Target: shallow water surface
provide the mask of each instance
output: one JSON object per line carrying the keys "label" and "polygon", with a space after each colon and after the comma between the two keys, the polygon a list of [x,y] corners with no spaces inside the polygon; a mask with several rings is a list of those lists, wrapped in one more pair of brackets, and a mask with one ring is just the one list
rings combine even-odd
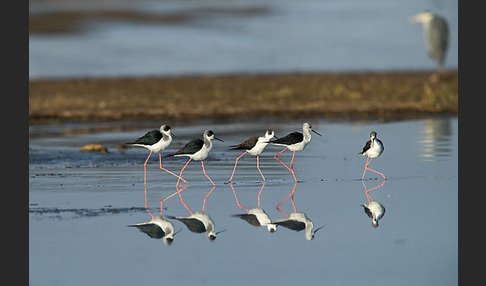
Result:
{"label": "shallow water surface", "polygon": [[[29,205],[29,278],[32,285],[58,284],[63,285],[127,285],[153,283],[245,285],[249,283],[286,285],[318,281],[335,285],[367,284],[382,285],[456,285],[458,281],[458,188],[457,117],[434,118],[389,122],[367,121],[339,122],[317,119],[308,120],[323,137],[312,134],[312,140],[305,150],[295,154],[294,167],[297,183],[289,171],[272,157],[284,148],[277,146],[267,146],[260,159],[260,167],[266,179],[265,185],[256,167],[255,157],[247,154],[239,161],[232,185],[225,184],[231,175],[236,157],[243,153],[227,148],[255,135],[262,136],[267,128],[273,128],[279,137],[294,131],[301,131],[302,121],[267,120],[218,123],[208,121],[179,125],[169,122],[176,137],[165,153],[175,152],[192,137],[200,137],[205,129],[211,129],[226,142],[213,141],[213,149],[205,164],[206,172],[217,185],[214,189],[203,173],[200,162],[191,162],[182,176],[190,182],[181,186],[180,197],[175,186],[177,178],[158,169],[158,156],[153,155],[147,167],[147,199],[149,212],[144,206],[143,164],[148,154],[144,148],[116,149],[117,144],[130,141],[161,124],[156,122],[55,125],[30,126]],[[280,225],[274,233],[261,226],[255,226],[233,215],[246,213],[255,208],[263,209],[273,222],[302,213],[313,222],[313,230],[319,229],[312,240],[306,239],[305,230],[295,231]],[[165,245],[162,239],[154,239],[131,225],[148,221],[161,214],[178,230],[171,245]],[[213,242],[207,239],[205,233],[193,233],[182,223],[167,216],[186,216],[203,210],[214,221],[217,237]],[[369,170],[361,181],[365,160],[359,153],[374,129],[385,146],[384,154],[370,163],[370,168],[383,172],[387,180]],[[386,209],[376,229],[361,205],[368,204],[368,200],[379,201]],[[102,143],[108,147],[110,154],[80,153],[80,148],[87,143]],[[188,159],[182,158],[163,158],[163,167],[178,173]],[[292,156],[288,150],[278,157],[288,165]],[[175,193],[172,198],[165,200],[160,210],[160,200]]]}

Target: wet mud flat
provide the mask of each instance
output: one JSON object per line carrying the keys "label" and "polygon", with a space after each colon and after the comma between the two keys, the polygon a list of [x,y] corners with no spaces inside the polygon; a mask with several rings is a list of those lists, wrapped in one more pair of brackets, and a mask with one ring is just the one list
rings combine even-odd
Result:
{"label": "wet mud flat", "polygon": [[[325,281],[331,284],[354,284],[370,281],[377,285],[457,285],[457,200],[458,196],[457,151],[457,116],[435,116],[421,119],[394,121],[362,120],[350,121],[335,121],[324,118],[220,122],[201,120],[188,125],[175,122],[172,127],[177,137],[165,152],[174,152],[192,137],[200,137],[205,129],[212,129],[224,142],[215,142],[205,165],[208,174],[216,184],[215,189],[203,174],[200,163],[192,162],[183,174],[189,182],[181,193],[169,199],[160,208],[160,200],[176,192],[176,178],[158,169],[158,156],[153,156],[147,167],[147,200],[150,212],[144,208],[143,164],[149,152],[142,148],[116,149],[117,144],[128,141],[157,126],[161,122],[118,122],[32,125],[30,130],[29,171],[29,276],[31,284],[137,284],[141,281],[159,283],[162,277],[165,282],[207,285],[215,283],[245,285],[249,283],[270,283],[287,284],[317,281]],[[309,121],[322,137],[314,135],[306,149],[295,156],[294,167],[297,181],[273,156],[284,148],[269,145],[262,154],[259,165],[267,180],[262,184],[254,156],[246,155],[239,161],[232,185],[226,183],[241,152],[227,149],[252,135],[263,135],[265,128],[273,128],[278,136],[301,130],[303,121]],[[314,223],[314,229],[321,227],[312,240],[307,240],[304,231],[295,231],[281,226],[273,233],[233,216],[258,207],[263,209],[272,221],[285,219],[293,213],[303,213]],[[151,215],[161,215],[172,223],[177,234],[172,245],[167,245],[128,225],[151,221]],[[205,233],[193,233],[185,225],[169,216],[189,216],[188,208],[194,212],[204,209],[214,222],[216,231],[222,231],[214,241],[207,240]],[[361,181],[365,158],[358,154],[374,129],[386,147],[382,156],[372,161],[370,167],[384,173],[387,181],[370,171]],[[376,229],[361,205],[368,202],[368,196],[387,208]],[[79,150],[85,143],[102,143],[108,147],[108,154],[83,153]],[[174,172],[179,172],[187,159],[163,158],[163,166]],[[288,165],[292,156],[288,151],[278,157]],[[295,190],[294,198],[287,196]]]}
{"label": "wet mud flat", "polygon": [[186,76],[178,77],[113,78],[50,80],[29,80],[29,120],[31,124],[47,122],[121,120],[153,120],[218,118],[222,119],[235,118],[248,119],[269,116],[278,116],[288,118],[295,118],[303,116],[321,116],[338,118],[361,117],[384,117],[395,118],[405,116],[440,114],[458,114],[458,71],[452,71],[441,74],[426,72],[329,73],[267,74]]}

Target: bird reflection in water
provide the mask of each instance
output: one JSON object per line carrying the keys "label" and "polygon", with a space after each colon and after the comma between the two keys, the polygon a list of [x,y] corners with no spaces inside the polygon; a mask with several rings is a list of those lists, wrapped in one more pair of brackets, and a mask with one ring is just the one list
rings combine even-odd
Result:
{"label": "bird reflection in water", "polygon": [[367,189],[364,181],[362,180],[363,185],[368,202],[368,204],[362,204],[361,206],[363,207],[365,212],[368,216],[368,217],[372,219],[372,225],[375,229],[379,226],[378,221],[384,216],[385,212],[385,207],[379,202],[373,199],[369,193],[370,191],[375,190],[381,187],[385,184],[386,180],[385,180],[380,184],[370,189]]}
{"label": "bird reflection in water", "polygon": [[182,189],[177,188],[177,192],[168,197],[178,194],[183,205],[189,211],[190,215],[186,217],[182,216],[165,216],[171,219],[175,219],[185,224],[188,229],[192,232],[197,233],[206,233],[206,237],[211,241],[215,240],[218,234],[226,230],[224,230],[217,232],[214,231],[215,227],[214,221],[211,218],[205,211],[205,207],[206,201],[209,196],[212,192],[216,186],[213,186],[204,199],[203,204],[202,211],[194,212],[190,209],[184,201],[181,194]]}
{"label": "bird reflection in water", "polygon": [[174,226],[170,221],[166,220],[162,217],[162,207],[160,211],[160,216],[154,216],[146,204],[146,208],[149,213],[151,217],[150,221],[127,226],[132,227],[136,227],[142,232],[146,234],[150,237],[156,239],[162,239],[165,245],[171,245],[173,241],[176,234],[181,231],[174,232]]}
{"label": "bird reflection in water", "polygon": [[272,223],[270,218],[266,212],[260,206],[260,197],[264,187],[266,183],[263,183],[261,187],[257,197],[258,201],[258,208],[246,209],[240,204],[235,190],[233,184],[229,184],[233,192],[235,197],[236,203],[238,207],[246,212],[245,214],[235,214],[231,216],[237,217],[245,221],[254,226],[265,226],[269,232],[273,233],[277,231],[277,226],[273,223]]}
{"label": "bird reflection in water", "polygon": [[[315,233],[323,227],[322,226],[313,231],[314,226],[313,222],[308,218],[304,212],[297,212],[294,200],[294,195],[297,184],[297,180],[294,185],[291,193],[281,202],[275,208],[280,212],[286,215],[287,219],[280,219],[273,221],[276,225],[285,227],[292,230],[299,232],[300,231],[305,230],[305,236],[306,240],[311,240],[315,238]],[[290,196],[294,211],[295,212],[290,214],[281,210],[280,207]]]}

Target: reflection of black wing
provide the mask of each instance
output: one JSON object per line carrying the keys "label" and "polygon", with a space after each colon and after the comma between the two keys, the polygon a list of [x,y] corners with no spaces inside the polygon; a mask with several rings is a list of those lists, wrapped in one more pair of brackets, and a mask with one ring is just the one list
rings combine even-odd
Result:
{"label": "reflection of black wing", "polygon": [[206,229],[204,225],[201,221],[194,218],[177,217],[171,216],[167,216],[168,218],[173,219],[179,220],[180,222],[184,223],[191,232],[200,233],[206,232]]}
{"label": "reflection of black wing", "polygon": [[146,234],[152,238],[158,239],[162,238],[165,234],[163,230],[158,225],[151,223],[143,223],[145,224],[127,225],[130,227],[137,227],[138,229]]}
{"label": "reflection of black wing", "polygon": [[251,214],[235,214],[231,216],[238,217],[241,219],[246,221],[250,224],[254,226],[261,226],[260,222],[257,219],[255,215]]}
{"label": "reflection of black wing", "polygon": [[291,220],[282,220],[280,221],[279,220],[272,222],[274,223],[295,231],[300,231],[305,229],[305,223],[299,221]]}
{"label": "reflection of black wing", "polygon": [[372,218],[372,214],[368,207],[364,205],[360,205],[364,207],[364,212],[369,216],[367,217]]}

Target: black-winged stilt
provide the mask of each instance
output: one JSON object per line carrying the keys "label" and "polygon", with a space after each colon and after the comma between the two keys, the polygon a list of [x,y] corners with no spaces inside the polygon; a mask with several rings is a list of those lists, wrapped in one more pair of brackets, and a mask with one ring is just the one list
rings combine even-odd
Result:
{"label": "black-winged stilt", "polygon": [[368,157],[366,162],[365,164],[365,168],[362,177],[363,180],[367,169],[378,174],[380,174],[386,181],[386,177],[383,174],[368,167],[372,159],[378,158],[382,153],[384,150],[384,146],[381,140],[380,141],[377,137],[376,138],[377,134],[374,130],[370,134],[370,140],[368,140],[363,148],[362,152],[358,153],[360,154]]}
{"label": "black-winged stilt", "polygon": [[[316,131],[315,131],[310,124],[306,122],[303,125],[303,133],[298,132],[294,132],[275,140],[269,142],[274,145],[284,146],[287,147],[273,157],[288,169],[288,170],[292,172],[295,180],[297,181],[294,173],[293,172],[293,163],[295,155],[295,152],[304,150],[311,140],[310,130],[320,136],[323,136]],[[279,161],[278,156],[288,149],[288,150],[293,151],[292,159],[289,167],[280,160]]]}
{"label": "black-winged stilt", "polygon": [[146,188],[146,167],[147,163],[153,152],[159,152],[159,167],[160,169],[169,173],[172,175],[177,177],[185,182],[187,182],[185,179],[181,178],[172,172],[162,167],[161,162],[161,151],[167,148],[171,144],[173,135],[171,129],[170,125],[162,125],[159,130],[154,130],[147,132],[144,136],[140,137],[134,141],[125,144],[134,146],[138,146],[143,147],[151,151],[150,152],[144,164],[144,178],[145,200],[145,205],[148,209],[147,201]]}
{"label": "black-winged stilt", "polygon": [[257,168],[264,182],[265,178],[259,167],[259,156],[263,151],[268,144],[270,140],[276,137],[273,130],[269,129],[265,133],[265,135],[261,137],[254,136],[243,142],[239,144],[234,146],[229,146],[233,149],[244,150],[246,151],[236,159],[234,167],[233,172],[228,182],[231,183],[238,163],[238,160],[242,157],[247,153],[251,155],[256,156],[256,160]]}
{"label": "black-winged stilt", "polygon": [[224,141],[214,136],[214,132],[210,130],[206,130],[203,134],[203,139],[196,138],[191,140],[183,147],[175,153],[166,156],[172,156],[177,157],[184,156],[189,157],[189,159],[180,172],[179,177],[176,186],[178,186],[183,172],[184,170],[191,161],[192,160],[197,160],[201,161],[201,163],[204,175],[206,176],[213,185],[215,185],[211,178],[206,174],[203,161],[207,158],[209,153],[212,148],[212,139],[215,139],[224,142]]}

